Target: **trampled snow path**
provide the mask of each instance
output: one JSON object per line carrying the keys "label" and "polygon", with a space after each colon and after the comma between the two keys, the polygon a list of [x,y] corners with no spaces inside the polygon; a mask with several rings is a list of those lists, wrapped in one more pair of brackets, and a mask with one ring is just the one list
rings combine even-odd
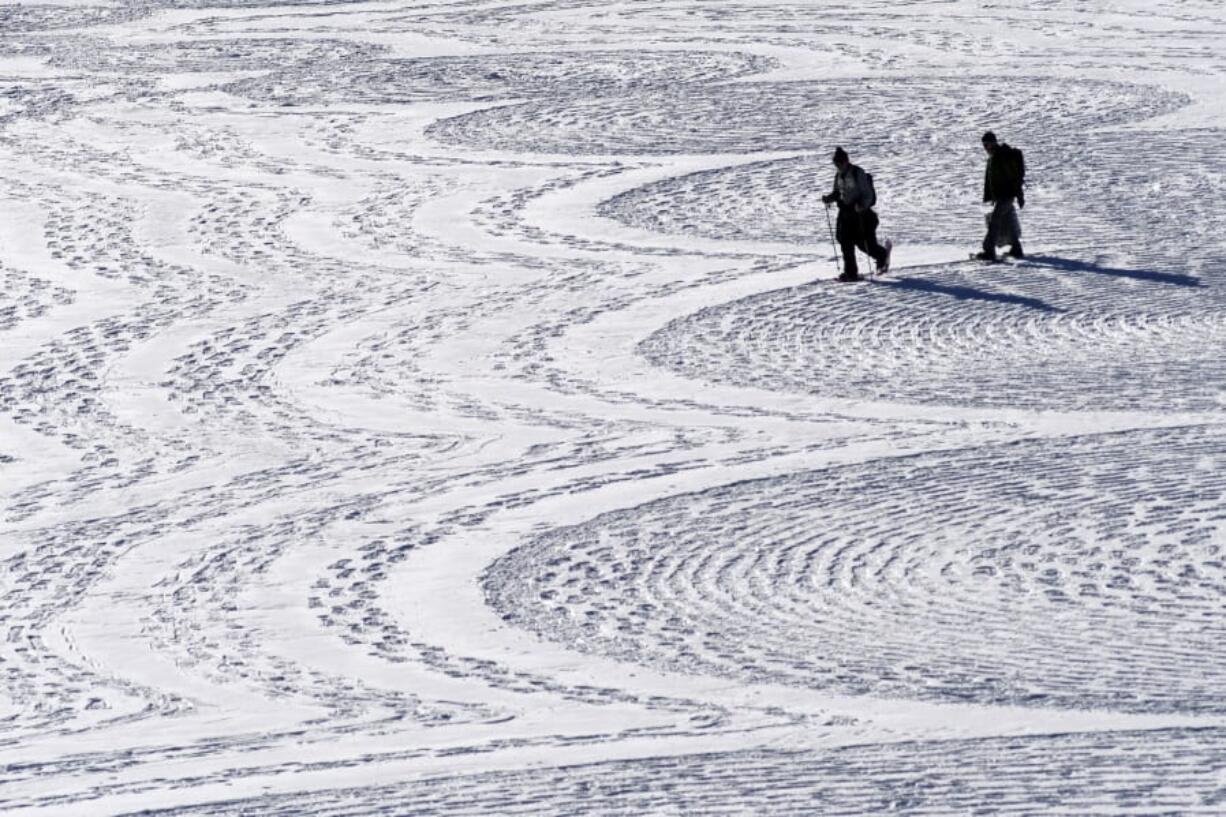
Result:
{"label": "trampled snow path", "polygon": [[[997,7],[969,1],[747,2],[118,0],[0,4],[0,812],[19,814],[391,815],[1207,813],[1226,811],[1226,221],[1225,217],[1226,12],[1216,0],[1056,0]],[[855,287],[836,285],[821,205],[837,143],[876,175],[884,231],[899,242],[892,275]],[[963,260],[982,236],[980,131],[990,127],[1028,152],[1027,261],[987,268]]]}

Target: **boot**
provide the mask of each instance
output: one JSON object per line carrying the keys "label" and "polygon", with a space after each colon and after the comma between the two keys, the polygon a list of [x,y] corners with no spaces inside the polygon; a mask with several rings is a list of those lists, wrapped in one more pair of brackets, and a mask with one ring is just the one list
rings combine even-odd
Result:
{"label": "boot", "polygon": [[885,251],[883,258],[877,262],[877,266],[876,271],[878,275],[883,275],[889,272],[893,246],[892,240],[887,239],[883,242],[882,246]]}
{"label": "boot", "polygon": [[1011,246],[1007,253],[1008,256],[1015,259],[1024,259],[1025,255],[1019,241]]}

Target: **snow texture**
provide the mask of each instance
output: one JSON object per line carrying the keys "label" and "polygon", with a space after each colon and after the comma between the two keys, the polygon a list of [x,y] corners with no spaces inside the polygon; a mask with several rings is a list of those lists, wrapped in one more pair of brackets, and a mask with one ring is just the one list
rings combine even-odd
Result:
{"label": "snow texture", "polygon": [[[867,0],[858,4],[756,0],[108,0],[0,2],[0,811],[7,815],[865,815],[1226,814],[1226,17],[1221,0]],[[875,176],[883,234],[896,242],[889,276],[840,285],[820,198],[831,187],[836,144]],[[1027,152],[1026,260],[990,266],[966,260],[982,239],[983,130]]]}

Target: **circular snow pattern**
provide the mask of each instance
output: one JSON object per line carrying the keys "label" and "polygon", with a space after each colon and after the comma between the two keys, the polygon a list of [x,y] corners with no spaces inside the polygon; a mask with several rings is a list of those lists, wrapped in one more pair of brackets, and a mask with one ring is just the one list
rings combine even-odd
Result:
{"label": "circular snow pattern", "polygon": [[1219,814],[1226,801],[1219,783],[1226,770],[1226,734],[1219,728],[875,744],[816,752],[754,751],[667,756],[426,779],[411,783],[271,796],[141,812],[146,815],[216,815],[345,817],[387,813],[455,817],[479,817],[490,814],[538,817],[640,815],[708,815],[921,814],[1032,815],[1036,813],[1109,813]]}
{"label": "circular snow pattern", "polygon": [[954,134],[973,144],[987,123],[1005,133],[1025,129],[1082,129],[1169,112],[1185,104],[1185,97],[1145,86],[1047,78],[921,77],[902,80],[844,80],[824,82],[752,83],[653,90],[613,97],[543,99],[519,105],[488,109],[437,122],[426,131],[435,140],[450,145],[521,152],[598,155],[617,154],[738,153],[832,148],[832,141],[849,144],[880,144],[887,141],[911,145],[946,144]]}
{"label": "circular snow pattern", "polygon": [[496,562],[483,577],[487,600],[507,621],[578,650],[679,671],[796,685],[842,693],[995,704],[1221,714],[1226,711],[1226,563],[1226,469],[1221,467],[1226,428],[1197,427],[946,452],[740,483],[622,510],[543,535]]}
{"label": "circular snow pattern", "polygon": [[869,285],[846,286],[830,282],[774,291],[703,310],[671,322],[638,345],[640,353],[655,364],[701,380],[830,397],[955,406],[1075,410],[1218,411],[1226,402],[1226,300],[1189,277],[1102,266],[1049,256],[1034,256],[1023,265],[985,268],[976,262],[903,271]]}
{"label": "circular snow pattern", "polygon": [[436,99],[498,99],[531,96],[599,96],[659,86],[726,79],[763,71],[773,64],[767,58],[735,53],[684,51],[621,51],[613,52],[555,52],[328,63],[233,83],[227,89],[239,95],[280,104],[367,103],[398,103]]}

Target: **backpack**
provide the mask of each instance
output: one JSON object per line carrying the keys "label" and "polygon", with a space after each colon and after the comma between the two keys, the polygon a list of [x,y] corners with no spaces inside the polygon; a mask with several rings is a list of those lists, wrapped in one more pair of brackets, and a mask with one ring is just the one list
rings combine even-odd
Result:
{"label": "backpack", "polygon": [[1025,164],[1024,155],[1021,149],[1012,146],[1010,158],[1016,173],[1017,185],[1016,196],[1017,202],[1020,207],[1024,208],[1026,200],[1025,195]]}
{"label": "backpack", "polygon": [[877,198],[872,174],[865,172],[866,186],[864,193],[867,209],[876,206]]}
{"label": "backpack", "polygon": [[1025,184],[1025,163],[1023,151],[1015,147],[1011,147],[1011,158],[1016,169],[1019,189]]}

